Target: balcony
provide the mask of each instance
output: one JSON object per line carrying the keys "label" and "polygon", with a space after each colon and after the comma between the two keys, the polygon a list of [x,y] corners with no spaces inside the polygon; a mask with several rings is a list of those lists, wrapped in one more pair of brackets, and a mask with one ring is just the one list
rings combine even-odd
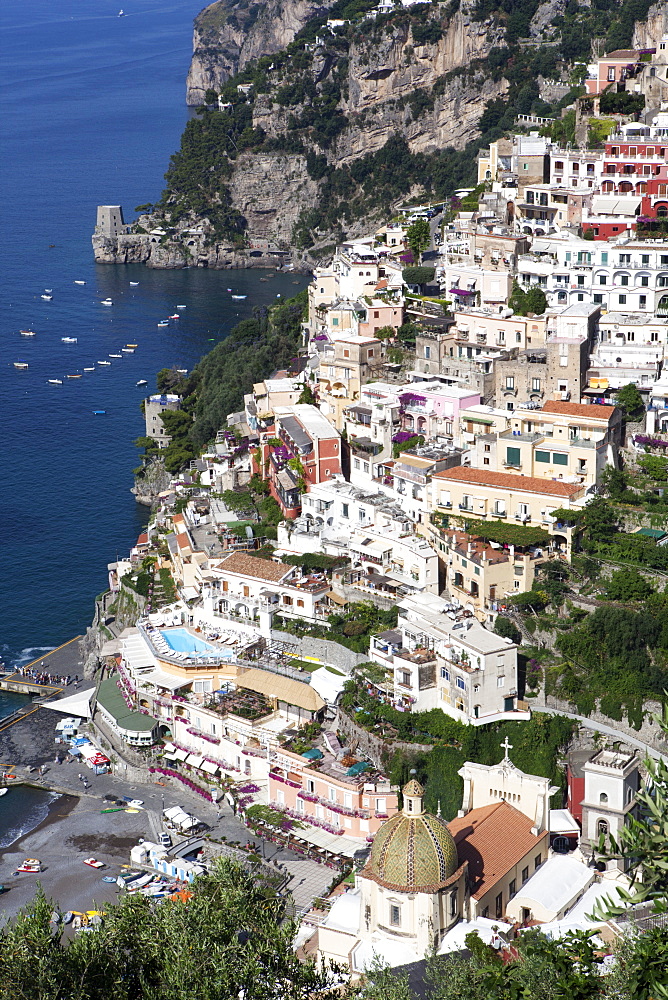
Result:
{"label": "balcony", "polygon": [[507,430],[499,433],[498,437],[505,440],[520,441],[532,443],[542,440],[545,435],[539,433],[531,432]]}
{"label": "balcony", "polygon": [[518,522],[525,523],[531,521],[532,518],[530,513],[516,512],[514,516],[515,520],[520,521]]}

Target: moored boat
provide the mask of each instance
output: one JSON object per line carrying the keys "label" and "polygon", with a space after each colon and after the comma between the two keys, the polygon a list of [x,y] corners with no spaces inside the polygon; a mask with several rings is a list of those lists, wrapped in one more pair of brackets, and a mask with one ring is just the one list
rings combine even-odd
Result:
{"label": "moored boat", "polygon": [[122,348],[121,351],[123,353],[134,353],[134,348]]}
{"label": "moored boat", "polygon": [[76,374],[67,375],[67,378],[72,379],[77,379],[82,377],[83,376],[79,373],[74,373]]}
{"label": "moored boat", "polygon": [[64,382],[60,379],[49,379],[46,381],[50,384],[62,385],[63,383]]}
{"label": "moored boat", "polygon": [[113,306],[113,302],[110,298],[106,298],[108,299],[101,300],[100,304],[104,305],[105,306]]}
{"label": "moored boat", "polygon": [[86,281],[84,280],[74,280],[74,284],[82,286],[86,284]]}
{"label": "moored boat", "polygon": [[144,379],[141,379],[136,382],[136,386],[138,387],[142,387],[148,385],[148,381]]}
{"label": "moored boat", "polygon": [[161,321],[157,323],[158,328],[168,327],[169,324],[168,321]]}
{"label": "moored boat", "polygon": [[46,294],[46,293],[41,295],[41,298],[46,301],[51,301],[53,297],[51,294]]}
{"label": "moored boat", "polygon": [[33,337],[35,336],[35,332],[31,330],[27,329],[25,330],[21,330],[19,331],[21,336],[28,337]]}
{"label": "moored boat", "polygon": [[111,362],[106,360],[101,360],[97,362],[98,365],[109,366],[111,365]]}
{"label": "moored boat", "polygon": [[61,337],[61,342],[66,343],[76,343],[78,342],[78,338],[74,337]]}
{"label": "moored boat", "polygon": [[29,368],[28,363],[24,361],[17,361],[13,363],[13,364],[16,369],[24,370]]}
{"label": "moored boat", "polygon": [[111,354],[111,353],[107,356],[110,358],[112,358],[117,359],[122,358],[122,354]]}
{"label": "moored boat", "polygon": [[91,372],[95,371],[95,368],[93,367],[86,367],[82,370],[85,372]]}

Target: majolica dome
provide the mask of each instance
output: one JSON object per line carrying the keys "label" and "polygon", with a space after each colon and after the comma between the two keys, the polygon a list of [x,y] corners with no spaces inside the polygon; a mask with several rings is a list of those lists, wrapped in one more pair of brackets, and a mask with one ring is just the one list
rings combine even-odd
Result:
{"label": "majolica dome", "polygon": [[405,892],[434,892],[445,886],[459,866],[457,851],[454,840],[446,824],[441,818],[424,812],[422,805],[423,789],[416,780],[412,780],[403,788],[404,810],[385,822],[375,835],[365,874],[387,888]]}

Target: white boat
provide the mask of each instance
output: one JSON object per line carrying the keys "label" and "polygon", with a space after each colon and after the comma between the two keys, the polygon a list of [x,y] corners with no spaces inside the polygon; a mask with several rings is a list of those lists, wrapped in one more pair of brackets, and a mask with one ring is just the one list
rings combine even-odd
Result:
{"label": "white boat", "polygon": [[63,381],[60,379],[50,379],[48,380],[47,380],[49,384],[53,384],[62,385]]}
{"label": "white boat", "polygon": [[247,297],[247,295],[238,295],[232,294],[231,297],[234,300],[245,300]]}
{"label": "white boat", "polygon": [[76,374],[68,375],[67,374],[67,378],[73,379],[77,379],[82,377],[83,376],[79,373],[74,373]]}
{"label": "white boat", "polygon": [[176,307],[177,310],[182,310],[187,308],[188,307],[184,304],[180,304],[176,305]]}
{"label": "white boat", "polygon": [[15,368],[23,370],[28,368],[29,367],[27,362],[19,361],[13,363]]}
{"label": "white boat", "polygon": [[74,337],[62,337],[60,342],[67,343],[76,343],[78,342],[78,338]]}
{"label": "white boat", "polygon": [[53,290],[48,288],[45,288],[44,291],[47,294],[51,294]]}
{"label": "white boat", "polygon": [[53,297],[51,294],[43,294],[42,293],[41,298],[46,301],[51,301]]}
{"label": "white boat", "polygon": [[123,348],[121,349],[122,353],[134,353],[134,348]]}
{"label": "white boat", "polygon": [[109,354],[108,357],[111,358],[117,359],[122,358],[122,354]]}
{"label": "white boat", "polygon": [[85,372],[91,372],[95,371],[95,367],[86,367],[82,370]]}
{"label": "white boat", "polygon": [[104,360],[96,362],[99,365],[110,366],[111,364],[111,362],[109,361]]}
{"label": "white boat", "polygon": [[133,349],[138,347],[138,344],[132,343],[127,343],[125,346],[128,348],[133,348]]}
{"label": "white boat", "polygon": [[136,282],[130,281],[130,286],[135,287],[139,285],[139,282]]}
{"label": "white boat", "polygon": [[122,17],[125,16],[123,9],[121,9],[118,14],[118,17]]}
{"label": "white boat", "polygon": [[100,305],[101,304],[105,306],[111,306],[113,305],[113,301],[109,298],[106,299],[102,300],[101,301]]}
{"label": "white boat", "polygon": [[182,374],[180,375],[185,375],[189,372],[188,371],[187,369],[177,369],[177,373]]}
{"label": "white boat", "polygon": [[171,320],[178,320],[180,319],[180,315],[177,313],[174,314],[169,316],[168,319]]}
{"label": "white boat", "polygon": [[82,286],[86,284],[86,281],[82,280],[74,280],[74,284]]}
{"label": "white boat", "polygon": [[157,323],[157,326],[160,328],[168,327],[169,325],[168,321],[162,321]]}
{"label": "white boat", "polygon": [[34,331],[30,330],[21,330],[19,335],[26,337],[34,337],[35,335]]}
{"label": "white boat", "polygon": [[140,380],[136,382],[136,387],[142,387],[148,385],[148,381],[143,379]]}
{"label": "white boat", "polygon": [[7,788],[4,788],[0,789],[0,797],[6,795],[8,790]]}

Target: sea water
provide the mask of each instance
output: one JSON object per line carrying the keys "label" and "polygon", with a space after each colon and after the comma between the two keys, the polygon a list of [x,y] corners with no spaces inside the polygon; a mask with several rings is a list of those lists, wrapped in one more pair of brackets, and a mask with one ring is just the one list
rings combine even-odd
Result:
{"label": "sea water", "polygon": [[[26,786],[18,786],[13,788],[9,788],[6,794],[0,798],[0,851],[14,843],[22,836],[35,828],[47,818],[50,804],[58,798],[58,794]],[[3,874],[3,880],[7,880],[8,872],[5,864]]]}
{"label": "sea water", "polygon": [[[136,0],[119,19],[117,0],[24,0],[0,7],[0,30],[4,39],[0,94],[5,131],[2,161],[2,297],[0,301],[0,410],[3,463],[0,487],[0,520],[3,530],[0,552],[0,654],[7,663],[25,662],[82,632],[91,618],[93,597],[107,588],[107,564],[128,552],[147,519],[147,510],[133,501],[131,470],[140,463],[132,441],[143,433],[140,379],[147,379],[152,390],[156,371],[171,364],[188,369],[257,304],[267,304],[304,288],[306,281],[281,273],[260,284],[258,271],[153,271],[140,266],[95,266],[90,241],[98,204],[123,204],[127,220],[137,205],[159,200],[163,175],[189,115],[184,100],[194,18],[203,0]],[[186,304],[180,319],[161,329],[156,324],[175,312],[176,304]],[[135,353],[112,359],[127,343],[138,343]],[[27,372],[12,367],[18,359],[29,363]],[[24,327],[35,331],[33,339],[19,336]],[[51,302],[40,298],[46,288],[53,290]],[[63,344],[61,337],[77,337],[77,344]],[[229,289],[248,298],[233,301]],[[112,308],[99,304],[109,296]]]}

